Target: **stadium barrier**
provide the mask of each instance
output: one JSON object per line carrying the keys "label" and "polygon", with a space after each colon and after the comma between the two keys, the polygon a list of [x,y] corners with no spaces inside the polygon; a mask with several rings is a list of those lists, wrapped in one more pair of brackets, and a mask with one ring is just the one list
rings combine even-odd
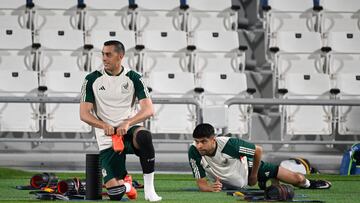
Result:
{"label": "stadium barrier", "polygon": [[[237,104],[266,105],[306,105],[315,106],[319,105],[338,106],[360,106],[360,100],[336,100],[318,99],[314,100],[308,99],[283,99],[261,98],[255,98],[247,99],[234,97],[225,102],[225,107]],[[77,103],[80,101],[80,97],[0,97],[0,103]],[[337,144],[342,145],[352,145],[354,141],[348,141],[326,140],[322,141],[290,140],[254,140],[253,143],[258,144],[291,144],[328,145],[333,145]],[[69,142],[74,143],[74,142],[85,143],[96,143],[96,139],[67,139],[49,138],[45,139],[41,137],[39,138],[2,138],[1,142],[40,142],[38,143],[53,142],[65,143]],[[198,118],[197,122],[201,123],[202,119],[201,104],[194,98],[152,98],[154,104],[192,104],[196,106],[196,109]],[[193,140],[174,140],[154,139],[153,143],[180,143],[191,144]]]}

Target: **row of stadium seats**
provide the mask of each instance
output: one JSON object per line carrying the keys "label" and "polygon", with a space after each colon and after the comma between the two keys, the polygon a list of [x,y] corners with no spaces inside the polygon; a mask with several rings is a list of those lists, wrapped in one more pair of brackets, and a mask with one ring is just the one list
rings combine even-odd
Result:
{"label": "row of stadium seats", "polygon": [[[252,109],[250,105],[232,105],[227,109],[223,109],[226,100],[234,97],[249,98],[254,91],[247,88],[247,81],[245,73],[203,73],[198,86],[195,82],[195,74],[188,72],[153,72],[146,78],[146,83],[151,91],[152,97],[157,99],[166,98],[195,98],[199,101],[204,121],[210,121],[225,118],[223,126],[228,126],[229,132],[241,135],[248,133],[251,120]],[[41,111],[40,104],[18,104],[9,103],[1,105],[1,131],[38,131],[39,120],[45,120],[47,132],[87,132],[92,129],[78,119],[78,104],[55,104],[49,103],[45,104],[45,110]],[[360,107],[354,107],[303,106],[283,106],[282,111],[282,121],[288,134],[292,135],[301,134],[313,134],[328,135],[332,134],[336,122],[339,134],[358,134],[360,129],[356,122],[360,114]],[[43,80],[47,90],[43,93],[48,97],[71,97],[79,95],[81,84],[87,72],[79,71],[51,71],[39,76],[35,71],[10,72],[1,70],[1,96],[38,96],[38,79]],[[359,99],[360,75],[344,74],[339,75],[335,86],[331,86],[329,75],[323,74],[306,75],[302,74],[288,74],[285,79],[285,84],[281,91],[284,99]],[[196,106],[189,104],[155,104],[155,115],[149,120],[149,127],[155,133],[190,133],[198,120]],[[19,112],[20,116],[14,116],[14,112]],[[171,119],[175,114],[177,119]]]}
{"label": "row of stadium seats", "polygon": [[[336,0],[306,0],[302,1],[292,0],[262,0],[261,4],[264,15],[265,45],[268,59],[271,63],[273,72],[273,82],[274,94],[285,99],[323,99],[327,100],[338,99],[358,99],[360,95],[359,89],[360,81],[359,73],[360,56],[359,1],[351,0],[345,2]],[[360,130],[355,124],[359,119],[360,107],[353,107],[307,106],[299,105],[295,106],[283,106],[280,110],[284,135],[302,135],[306,134],[329,135],[334,133],[345,134],[359,134]]]}
{"label": "row of stadium seats", "polygon": [[[358,43],[359,41],[356,36],[360,32],[359,1],[354,0],[350,0],[345,3],[337,0],[325,0],[319,1],[307,0],[303,1],[289,0],[270,0],[266,1],[262,1],[262,7],[265,13],[264,16],[264,26],[266,39],[265,41],[267,49],[273,46],[277,46],[278,41],[284,38],[287,39],[292,39],[286,34],[281,34],[290,32],[301,33],[306,37],[310,37],[301,41],[303,42],[309,42],[308,44],[312,43],[317,46],[320,42],[322,46],[329,46],[334,50],[344,52],[342,51],[347,48],[347,52],[352,52],[347,42],[354,43]],[[354,32],[355,38],[350,40],[336,33],[347,33],[350,37]],[[303,45],[307,46],[307,43],[303,44],[296,44],[301,49]],[[294,43],[290,43],[290,47],[294,45]],[[313,34],[313,32],[317,32],[320,34]],[[337,47],[332,43],[335,42]],[[344,41],[344,45],[340,44]],[[269,54],[266,55],[270,58]],[[320,37],[323,42],[321,42]]]}
{"label": "row of stadium seats", "polygon": [[321,33],[336,32],[359,32],[360,30],[359,24],[360,16],[359,14],[360,2],[356,0],[347,0],[346,2],[335,0],[322,0],[318,1],[310,0],[304,0],[300,1],[294,0],[267,0],[262,2],[262,7],[265,13],[264,17],[265,17],[266,32],[270,35],[280,31],[308,31],[310,32],[317,31]]}
{"label": "row of stadium seats", "polygon": [[143,31],[144,30],[182,30],[186,31],[203,30],[236,30],[238,19],[237,11],[238,7],[232,5],[230,0],[189,0],[185,1],[175,0],[159,0],[155,3],[147,0],[138,0],[129,3],[127,0],[104,0],[106,1],[90,0],[81,1],[73,0],[64,0],[60,1],[52,0],[34,0],[25,4],[25,0],[7,0],[9,4],[0,5],[0,27],[14,27],[33,30],[50,29],[69,29],[92,30],[102,29],[127,30]]}
{"label": "row of stadium seats", "polygon": [[38,43],[32,43],[30,31],[24,30],[3,30],[0,34],[0,69],[23,69],[39,71],[45,71],[49,69],[80,70],[87,71],[96,70],[102,64],[101,53],[103,43],[107,40],[119,40],[123,42],[126,48],[126,56],[124,61],[126,66],[137,70],[144,73],[165,69],[169,71],[181,71],[200,72],[204,70],[223,72],[233,71],[238,72],[244,68],[245,61],[245,55],[243,51],[247,48],[240,45],[237,31],[214,32],[202,31],[194,32],[193,36],[188,37],[186,33],[182,31],[171,31],[167,32],[151,31],[143,32],[141,36],[136,36],[133,31],[114,32],[98,31],[94,31],[91,37],[90,43],[84,44],[83,37],[81,31],[71,30],[44,30],[40,31],[40,35],[36,37]]}
{"label": "row of stadium seats", "polygon": [[330,75],[332,81],[336,81],[337,74],[351,73],[357,76],[360,72],[359,70],[360,58],[360,33],[330,32],[328,39],[322,39],[319,33],[313,32],[305,32],[301,33],[293,32],[278,32],[277,39],[273,46],[268,49],[272,52],[272,64],[274,80],[274,88],[282,88],[286,74],[299,73],[311,75],[314,74],[326,74]]}

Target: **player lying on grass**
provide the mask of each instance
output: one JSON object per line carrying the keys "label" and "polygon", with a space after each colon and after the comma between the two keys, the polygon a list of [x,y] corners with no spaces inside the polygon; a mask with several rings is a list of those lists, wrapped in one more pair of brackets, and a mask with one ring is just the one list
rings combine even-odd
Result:
{"label": "player lying on grass", "polygon": [[[209,124],[199,124],[193,131],[194,144],[189,149],[188,153],[190,165],[200,191],[209,192],[217,192],[223,189],[236,189],[243,188],[247,186],[253,186],[258,182],[263,183],[270,179],[272,180],[272,184],[279,184],[280,181],[302,188],[317,189],[327,189],[331,187],[331,183],[324,180],[308,180],[301,174],[293,172],[282,167],[261,161],[262,151],[261,147],[237,138],[224,137],[215,135],[213,126]],[[206,176],[211,180],[210,184],[207,180]]]}

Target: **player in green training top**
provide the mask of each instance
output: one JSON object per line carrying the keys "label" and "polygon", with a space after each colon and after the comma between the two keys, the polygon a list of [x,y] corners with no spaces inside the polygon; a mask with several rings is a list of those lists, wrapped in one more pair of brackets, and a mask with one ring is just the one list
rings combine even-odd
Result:
{"label": "player in green training top", "polygon": [[[130,153],[134,153],[139,157],[144,176],[144,195],[146,200],[153,201],[160,201],[162,198],[155,193],[154,184],[154,173],[155,155],[151,132],[139,125],[137,125],[153,115],[153,106],[147,88],[144,84],[140,74],[126,67],[123,67],[121,63],[125,54],[125,49],[123,44],[118,41],[112,40],[104,43],[102,51],[103,67],[87,75],[83,84],[81,93],[80,112],[81,120],[94,127],[97,141],[100,152],[99,154],[104,182],[111,200],[120,200],[125,192],[130,199],[136,199],[136,191],[131,188],[125,165],[126,154]],[[123,140],[124,150],[120,153],[114,150],[111,136],[123,136]],[[136,100],[141,108],[136,112]]]}
{"label": "player in green training top", "polygon": [[[199,124],[193,131],[194,144],[191,145],[188,152],[189,162],[194,176],[200,191],[207,192],[216,192],[220,191],[224,188],[229,189],[237,189],[255,185],[258,182],[265,182],[271,178],[273,184],[279,184],[279,181],[285,182],[301,188],[322,189],[326,189],[331,187],[330,182],[322,180],[308,180],[301,174],[290,171],[282,167],[261,161],[262,151],[261,147],[237,138],[224,137],[215,135],[213,126],[209,124]],[[206,175],[212,181],[210,182],[206,179]]]}

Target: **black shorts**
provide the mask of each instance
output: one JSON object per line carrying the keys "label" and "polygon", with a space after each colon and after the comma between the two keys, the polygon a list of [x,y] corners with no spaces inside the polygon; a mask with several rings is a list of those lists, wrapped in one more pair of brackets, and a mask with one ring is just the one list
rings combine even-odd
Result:
{"label": "black shorts", "polygon": [[280,166],[276,165],[266,162],[261,161],[261,162],[258,173],[258,181],[261,182],[267,181],[267,180],[276,178],[278,173],[279,167]]}

